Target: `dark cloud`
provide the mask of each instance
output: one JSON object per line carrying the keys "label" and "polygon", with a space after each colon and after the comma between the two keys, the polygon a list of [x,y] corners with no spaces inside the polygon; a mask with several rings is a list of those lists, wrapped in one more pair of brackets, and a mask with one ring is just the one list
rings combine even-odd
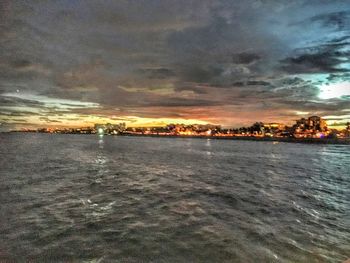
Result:
{"label": "dark cloud", "polygon": [[256,86],[254,85],[259,86],[266,86],[271,85],[269,82],[256,80],[251,80],[253,81],[249,81],[245,84],[247,85],[251,85]]}
{"label": "dark cloud", "polygon": [[287,58],[281,61],[282,67],[286,72],[291,73],[331,73],[329,74],[346,72],[350,71],[350,68],[342,67],[342,64],[350,61],[350,43],[343,41],[348,38],[342,38],[341,42],[337,39],[330,43],[328,42],[322,45],[310,48],[296,50],[299,54],[292,57]]}
{"label": "dark cloud", "polygon": [[[292,118],[296,111],[303,111],[339,114],[346,106],[347,96],[334,100],[320,100],[320,85],[349,81],[350,33],[348,1],[337,0],[333,1],[299,0],[286,2],[270,0],[231,1],[227,0],[133,1],[93,1],[63,0],[59,1],[0,1],[0,104],[4,116],[11,114],[39,114],[42,121],[75,118],[68,114],[101,116],[125,119],[127,116],[189,118],[230,123],[243,123],[234,113],[239,112],[244,120],[257,117],[273,119],[273,114],[280,117]],[[17,92],[39,96],[37,100],[1,96],[7,93]],[[63,100],[56,106],[46,103],[52,99],[71,100],[67,105]],[[79,109],[79,102],[96,103]]]}
{"label": "dark cloud", "polygon": [[221,105],[224,103],[221,101],[207,100],[201,99],[197,99],[177,98],[165,98],[165,99],[158,101],[158,100],[153,102],[147,103],[146,104],[141,106],[146,106],[171,107],[189,107],[208,106],[212,106]]}
{"label": "dark cloud", "polygon": [[0,96],[0,103],[1,107],[9,107],[13,106],[18,107],[23,107],[32,108],[43,107],[46,105],[42,102],[34,101],[35,100],[23,99],[14,97],[4,96]]}
{"label": "dark cloud", "polygon": [[261,59],[261,56],[259,54],[243,52],[243,53],[238,54],[233,56],[233,61],[234,63],[243,64],[249,64],[257,61]]}
{"label": "dark cloud", "polygon": [[16,60],[11,63],[11,66],[14,68],[19,68],[19,69],[27,67],[31,65],[31,62],[27,60],[23,59],[21,60]]}
{"label": "dark cloud", "polygon": [[39,117],[40,120],[45,122],[48,123],[62,123],[62,121],[48,118],[49,117],[46,117],[42,116],[44,117]]}
{"label": "dark cloud", "polygon": [[345,69],[340,69],[336,67],[341,63],[341,60],[335,57],[329,52],[321,52],[316,54],[304,54],[296,57],[288,58],[282,61],[283,65],[282,68],[288,72],[291,73],[326,73],[341,72]]}
{"label": "dark cloud", "polygon": [[176,76],[176,75],[171,69],[163,68],[148,68],[144,69],[141,69],[137,70],[136,74],[142,74],[146,77],[144,78],[157,79],[165,79],[170,78]]}
{"label": "dark cloud", "polygon": [[245,82],[241,81],[237,81],[239,82],[235,82],[231,84],[235,87],[241,87],[245,85]]}
{"label": "dark cloud", "polygon": [[315,16],[310,18],[309,21],[316,23],[320,23],[325,27],[336,27],[337,30],[340,30],[349,29],[350,25],[350,11],[341,11],[339,12],[334,12],[318,15]]}
{"label": "dark cloud", "polygon": [[350,82],[350,73],[345,73],[337,74],[331,73],[333,74],[328,74],[330,75],[326,78],[331,82],[336,81],[346,82]]}

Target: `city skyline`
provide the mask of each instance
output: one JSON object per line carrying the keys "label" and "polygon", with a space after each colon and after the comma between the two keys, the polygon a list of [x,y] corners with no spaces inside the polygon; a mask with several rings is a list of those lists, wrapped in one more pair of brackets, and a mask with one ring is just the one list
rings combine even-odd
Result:
{"label": "city skyline", "polygon": [[[225,126],[218,123],[211,123],[201,122],[195,123],[188,120],[182,123],[178,122],[168,122],[164,119],[160,119],[162,120],[158,122],[152,126],[151,123],[146,123],[146,125],[127,125],[126,122],[101,122],[93,123],[87,126],[70,126],[66,124],[61,125],[56,128],[85,128],[94,126],[99,125],[119,125],[123,124],[127,127],[134,128],[142,128],[163,127],[169,125],[184,125],[189,126],[193,125],[208,126],[218,126],[222,127],[226,129],[237,129],[245,126]],[[311,116],[305,116],[291,122],[287,122],[283,121],[279,122],[265,122],[261,120],[257,120],[251,123],[248,126],[252,125],[256,123],[272,124],[288,126],[292,126],[296,123],[302,120],[307,120],[314,117],[319,118],[328,126],[327,121],[321,117],[315,115]],[[45,126],[38,127],[41,128],[52,128],[55,126],[49,125]],[[349,126],[350,122],[346,122],[343,126]],[[333,125],[331,125],[332,129],[333,129]]]}
{"label": "city skyline", "polygon": [[304,116],[318,115],[325,119],[330,127],[344,128],[350,120],[350,11],[347,1],[313,1],[300,0],[282,4],[274,0],[222,1],[107,1],[97,3],[93,1],[1,1],[0,6],[0,131],[25,128],[52,127],[91,126],[95,123],[110,123],[125,122],[129,127],[146,126],[162,126],[169,123],[200,124],[219,124],[225,127],[238,127],[250,125],[256,121],[285,123],[290,124]]}
{"label": "city skyline", "polygon": [[171,123],[161,126],[127,126],[125,122],[119,123],[96,123],[92,126],[82,127],[41,127],[37,129],[27,129],[13,130],[10,132],[29,132],[71,134],[98,134],[99,136],[108,135],[132,135],[169,136],[173,137],[178,136],[205,137],[222,138],[243,138],[248,139],[253,137],[263,139],[280,139],[295,142],[295,138],[303,142],[309,142],[304,140],[310,138],[322,141],[328,143],[346,143],[350,136],[350,122],[347,121],[345,129],[336,129],[327,126],[327,122],[319,116],[311,116],[296,120],[294,124],[289,126],[283,123],[272,123],[256,122],[249,126],[245,127],[226,127],[216,124],[189,124]]}

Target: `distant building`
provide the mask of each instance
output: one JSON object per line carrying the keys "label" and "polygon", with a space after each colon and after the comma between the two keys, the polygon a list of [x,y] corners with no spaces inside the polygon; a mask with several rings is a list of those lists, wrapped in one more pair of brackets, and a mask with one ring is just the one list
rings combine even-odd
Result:
{"label": "distant building", "polygon": [[329,132],[328,131],[326,121],[321,118],[322,117],[316,116],[312,116],[308,118],[303,118],[296,121],[296,123],[293,127],[293,131],[294,137],[300,138],[315,137],[322,137],[327,136]]}
{"label": "distant building", "polygon": [[321,117],[316,116],[312,116],[308,118],[308,123],[309,129],[311,129],[315,131],[325,131],[327,130],[327,126],[326,121],[321,118]]}
{"label": "distant building", "polygon": [[99,133],[110,134],[119,134],[125,131],[126,129],[126,124],[124,123],[114,124],[109,123],[105,124],[95,124],[94,127],[95,132]]}
{"label": "distant building", "polygon": [[346,130],[345,128],[344,136],[346,137],[350,137],[350,122],[348,122],[347,125]]}
{"label": "distant building", "polygon": [[283,134],[286,130],[286,126],[285,124],[277,123],[266,123],[262,126],[264,126],[264,135],[266,136],[277,137],[275,136],[279,137],[283,136]]}
{"label": "distant building", "polygon": [[221,129],[221,125],[205,124],[195,124],[191,125],[179,124],[170,124],[166,126],[167,131],[171,134],[176,135],[206,135],[206,136],[215,134],[220,133]]}

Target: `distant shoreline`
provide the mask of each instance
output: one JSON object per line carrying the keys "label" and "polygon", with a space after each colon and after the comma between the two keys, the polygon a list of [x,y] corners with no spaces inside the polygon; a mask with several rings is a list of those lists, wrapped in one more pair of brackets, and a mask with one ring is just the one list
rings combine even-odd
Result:
{"label": "distant shoreline", "polygon": [[350,145],[350,138],[333,138],[335,139],[329,138],[291,138],[285,137],[287,138],[265,137],[243,136],[202,136],[180,135],[171,135],[139,134],[123,134],[117,136],[144,137],[153,137],[176,138],[194,138],[222,140],[235,140],[256,141],[260,141],[281,142],[294,143],[317,144],[333,144]]}
{"label": "distant shoreline", "polygon": [[[346,145],[350,145],[350,138],[298,138],[284,137],[280,138],[274,137],[265,137],[243,136],[218,136],[212,135],[214,136],[188,135],[168,135],[146,134],[120,134],[116,135],[109,135],[112,136],[117,136],[138,137],[142,137],[165,138],[195,138],[204,139],[227,140],[231,140],[254,141],[261,141],[280,142],[293,143],[314,144],[329,144]],[[26,133],[37,133],[35,132],[20,132],[16,131],[14,132],[2,132],[1,134]],[[86,135],[98,135],[96,134],[86,134],[64,133],[56,133],[59,134]],[[39,133],[42,134],[56,134],[54,133]],[[108,134],[103,136],[109,136]]]}

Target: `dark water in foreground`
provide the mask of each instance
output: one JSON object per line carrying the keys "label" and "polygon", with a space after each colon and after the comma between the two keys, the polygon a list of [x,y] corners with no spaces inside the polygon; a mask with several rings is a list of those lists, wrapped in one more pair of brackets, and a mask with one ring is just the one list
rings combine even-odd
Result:
{"label": "dark water in foreground", "polygon": [[94,135],[1,134],[0,142],[0,262],[8,259],[41,261],[128,262],[340,262],[350,257],[350,146],[332,145],[311,145],[283,143],[170,138],[118,137],[107,136],[100,138]]}

